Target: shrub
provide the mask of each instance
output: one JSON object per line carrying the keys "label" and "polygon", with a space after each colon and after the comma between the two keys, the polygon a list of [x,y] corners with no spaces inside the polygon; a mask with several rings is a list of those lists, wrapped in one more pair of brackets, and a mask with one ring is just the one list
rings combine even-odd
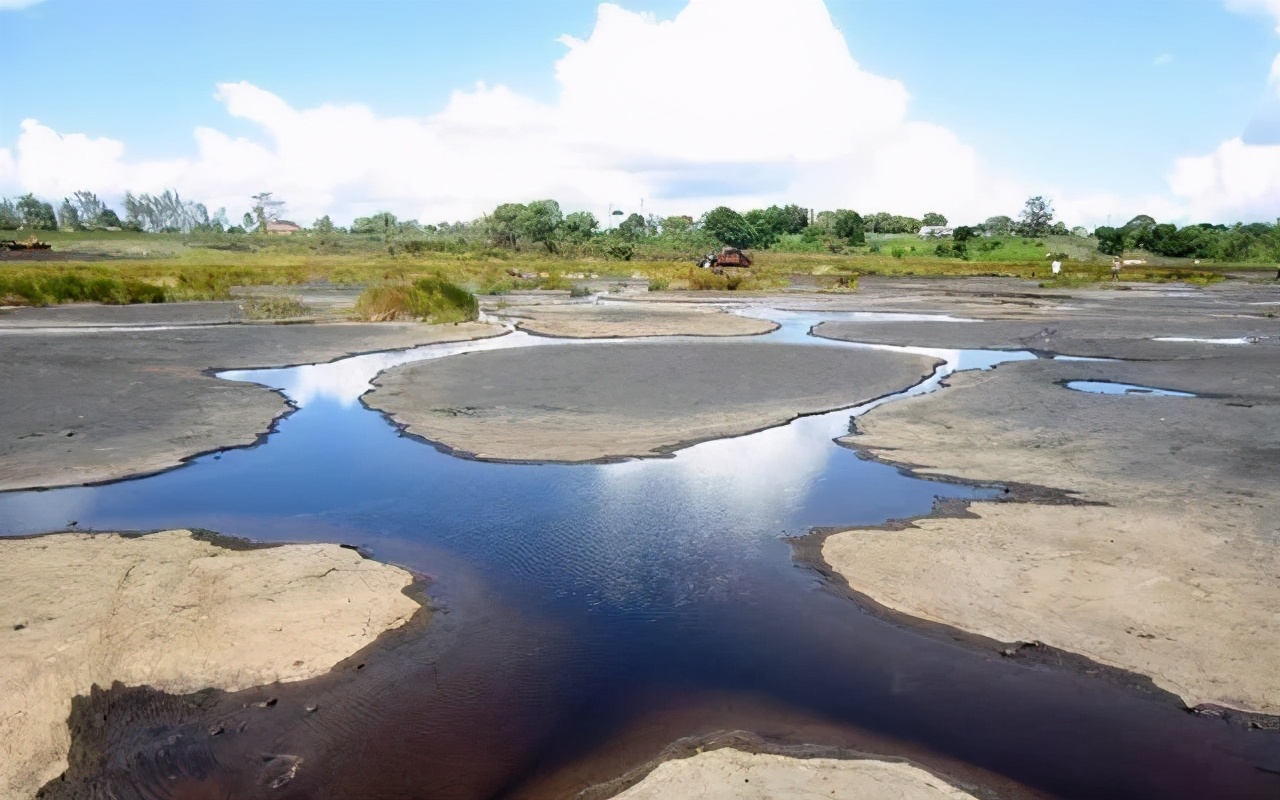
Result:
{"label": "shrub", "polygon": [[436,275],[420,279],[409,285],[387,285],[371,286],[364,290],[357,300],[353,314],[357,318],[372,321],[388,321],[402,319],[414,319],[431,323],[455,323],[477,319],[479,311],[478,301],[470,292]]}
{"label": "shrub", "polygon": [[311,315],[312,310],[298,299],[293,297],[272,297],[253,296],[245,298],[240,305],[247,319],[258,320],[287,319]]}
{"label": "shrub", "polygon": [[71,272],[59,272],[44,275],[19,273],[0,276],[0,297],[4,303],[40,306],[68,302],[96,302],[116,305],[165,302],[166,294],[163,288],[134,279],[124,279],[102,274]]}
{"label": "shrub", "polygon": [[570,290],[570,298],[579,298],[591,296],[592,292],[588,286],[584,284],[575,284]]}
{"label": "shrub", "polygon": [[666,278],[661,277],[657,278],[653,278],[649,280],[648,289],[650,291],[664,291],[668,290],[670,286],[670,281]]}
{"label": "shrub", "polygon": [[613,243],[606,247],[605,252],[608,258],[616,260],[630,261],[634,254],[634,247],[628,243]]}
{"label": "shrub", "polygon": [[905,248],[898,246],[894,246],[891,250],[891,255],[893,258],[900,259],[904,258],[906,254]]}

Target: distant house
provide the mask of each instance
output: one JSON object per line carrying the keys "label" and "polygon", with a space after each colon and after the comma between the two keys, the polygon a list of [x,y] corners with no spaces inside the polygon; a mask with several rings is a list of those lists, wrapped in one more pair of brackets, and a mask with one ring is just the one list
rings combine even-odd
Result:
{"label": "distant house", "polygon": [[952,228],[944,226],[922,226],[917,234],[921,238],[937,238],[951,236],[953,232]]}
{"label": "distant house", "polygon": [[284,235],[288,235],[302,230],[302,228],[294,222],[285,220],[278,220],[276,221],[268,222],[266,226],[266,232],[270,234]]}

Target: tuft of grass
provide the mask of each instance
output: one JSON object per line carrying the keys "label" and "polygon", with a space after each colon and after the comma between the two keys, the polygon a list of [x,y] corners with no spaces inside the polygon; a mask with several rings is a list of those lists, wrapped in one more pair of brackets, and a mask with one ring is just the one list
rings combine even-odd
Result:
{"label": "tuft of grass", "polygon": [[276,297],[250,296],[243,299],[241,306],[246,318],[253,320],[269,320],[290,319],[309,316],[315,313],[312,309],[295,297]]}
{"label": "tuft of grass", "polygon": [[97,270],[72,269],[46,270],[0,271],[0,299],[4,304],[42,306],[71,302],[94,302],[117,305],[166,302],[166,292],[162,287],[131,278],[124,278]]}
{"label": "tuft of grass", "polygon": [[589,287],[584,284],[574,284],[570,290],[569,295],[572,298],[578,298],[589,297],[592,293]]}
{"label": "tuft of grass", "polygon": [[389,284],[371,286],[364,290],[356,301],[353,317],[369,321],[416,320],[439,324],[477,320],[479,311],[478,301],[471,292],[438,276],[430,276],[418,280],[411,284]]}
{"label": "tuft of grass", "polygon": [[648,291],[667,291],[670,287],[670,279],[663,277],[659,277],[650,279],[648,285]]}

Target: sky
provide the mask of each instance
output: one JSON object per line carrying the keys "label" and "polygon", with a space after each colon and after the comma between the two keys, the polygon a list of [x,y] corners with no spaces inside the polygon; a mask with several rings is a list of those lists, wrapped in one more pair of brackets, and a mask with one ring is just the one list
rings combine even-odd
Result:
{"label": "sky", "polygon": [[305,225],[327,213],[339,224],[382,209],[427,222],[475,218],[503,202],[555,197],[565,209],[698,215],[722,203],[741,210],[777,203],[918,215],[937,210],[958,224],[1017,212],[1029,195],[1048,196],[1067,225],[1120,224],[1139,212],[1178,223],[1275,220],[1280,204],[1280,0],[759,0],[686,0],[397,2],[393,0],[160,1],[0,0],[5,65],[0,73],[0,196],[30,192],[53,201],[85,188],[116,204],[124,192],[175,190],[238,218],[258,192],[271,191],[286,201],[288,215]]}

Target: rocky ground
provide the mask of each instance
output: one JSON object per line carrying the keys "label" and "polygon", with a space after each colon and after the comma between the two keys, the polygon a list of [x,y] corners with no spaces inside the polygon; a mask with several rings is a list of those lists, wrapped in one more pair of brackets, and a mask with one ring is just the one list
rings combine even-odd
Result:
{"label": "rocky ground", "polygon": [[531,306],[515,306],[493,312],[514,322],[519,329],[543,335],[572,338],[609,338],[683,335],[692,336],[734,336],[766,333],[776,328],[777,324],[723,312],[711,307],[695,304],[680,305],[672,304],[657,305],[639,302],[605,302],[554,305],[547,303]]}
{"label": "rocky ground", "polygon": [[391,323],[371,324],[345,323],[297,325],[229,324],[238,313],[233,302],[141,306],[68,306],[0,312],[0,480],[0,490],[78,484],[108,480],[167,469],[198,453],[255,443],[288,408],[282,397],[264,387],[216,379],[209,371],[325,361],[349,354],[494,335],[501,330],[488,325],[433,326]]}
{"label": "rocky ground", "polygon": [[194,536],[186,530],[139,536],[63,534],[0,540],[0,715],[0,797],[25,798],[66,769],[71,736],[67,723],[73,697],[116,682],[180,694],[210,687],[229,690],[315,677],[375,640],[383,632],[401,626],[422,608],[401,591],[414,580],[407,571],[365,559],[353,550],[330,544],[248,547],[240,540]]}
{"label": "rocky ground", "polygon": [[[821,325],[817,334],[852,340],[917,345],[1016,348],[1134,360],[1102,362],[1040,360],[1005,364],[990,372],[958,374],[937,394],[883,406],[860,419],[850,445],[924,473],[987,481],[1013,481],[1069,491],[1082,505],[974,505],[972,518],[925,519],[904,530],[849,531],[827,538],[823,556],[856,589],[897,610],[1006,641],[1040,641],[1146,675],[1192,704],[1210,703],[1273,714],[1280,712],[1280,685],[1272,665],[1280,660],[1280,640],[1269,634],[1280,621],[1280,525],[1280,324],[1271,315],[1278,291],[1264,287],[1227,285],[1193,293],[1147,292],[1119,304],[1097,290],[1071,302],[1076,310],[1021,312],[1031,319],[962,324],[847,322]],[[1066,389],[1066,381],[1114,381],[1195,393],[1197,398],[1093,395]],[[1165,336],[1223,339],[1254,337],[1252,345],[1153,341]]]}
{"label": "rocky ground", "polygon": [[968,800],[972,795],[947,783],[928,772],[905,763],[858,759],[798,758],[769,754],[750,754],[727,747],[661,764],[641,782],[616,796],[623,800],[655,800],[672,797],[712,800],[787,798],[894,798],[898,800]]}
{"label": "rocky ground", "polygon": [[[861,418],[846,444],[928,475],[1022,485],[1013,498],[1056,502],[977,503],[964,513],[827,536],[820,554],[852,590],[907,615],[1009,642],[1038,641],[1149,677],[1186,700],[1279,715],[1280,535],[1280,288],[1256,280],[1189,288],[1143,285],[1061,290],[1005,279],[926,280],[865,278],[858,293],[706,296],[699,299],[811,309],[950,314],[982,322],[848,321],[821,325],[815,333],[833,339],[942,348],[1022,349],[1119,361],[1027,361],[951,377],[935,395],[884,405]],[[242,550],[172,532],[139,538],[71,534],[0,541],[0,715],[0,796],[27,796],[66,766],[70,699],[116,680],[178,694],[210,686],[229,690],[318,676],[421,608],[401,592],[411,577],[332,544]],[[214,379],[207,370],[315,362],[361,352],[495,334],[496,326],[435,327],[391,324],[245,325],[235,303],[112,308],[80,306],[0,312],[0,490],[106,480],[167,468],[198,452],[253,443],[286,408],[282,397],[259,386]],[[639,343],[562,345],[474,354],[405,366],[386,373],[366,401],[425,439],[490,459],[581,461],[663,453],[693,441],[735,435],[899,390],[931,371],[933,359],[883,352],[751,342],[678,340]],[[967,797],[929,773],[901,763],[749,754],[725,747],[659,766],[624,797],[836,796]],[[569,337],[750,334],[772,325],[688,305],[689,294],[656,294],[624,303],[558,305],[559,299],[502,308],[530,332]],[[1087,378],[1193,392],[1194,398],[1086,395],[1063,385]],[[1158,337],[1247,340],[1247,344],[1157,341]],[[83,720],[120,688],[81,705]],[[264,771],[291,769],[272,755]],[[93,765],[71,764],[90,783]]]}
{"label": "rocky ground", "polygon": [[383,411],[416,436],[483,459],[578,462],[662,454],[695,442],[733,436],[783,423],[797,416],[847,406],[899,390],[929,374],[937,362],[922,356],[823,347],[687,340],[656,343],[566,345],[475,354],[399,367],[382,374],[365,404]]}

